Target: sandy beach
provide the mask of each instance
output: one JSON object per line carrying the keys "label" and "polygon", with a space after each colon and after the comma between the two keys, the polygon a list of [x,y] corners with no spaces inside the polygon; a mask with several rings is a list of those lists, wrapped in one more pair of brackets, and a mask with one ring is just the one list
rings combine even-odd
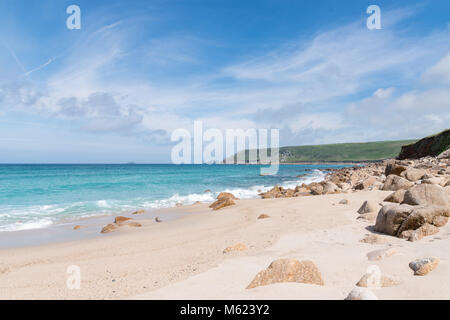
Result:
{"label": "sandy beach", "polygon": [[[390,191],[367,191],[278,199],[237,200],[235,205],[216,211],[203,204],[161,210],[158,216],[164,219],[164,213],[183,212],[183,217],[159,223],[136,215],[132,217],[143,224],[141,228],[124,227],[115,232],[88,239],[29,247],[0,250],[0,299],[344,299],[371,265],[379,266],[383,275],[388,275],[397,281],[398,285],[372,290],[379,299],[450,299],[450,288],[442,284],[450,283],[450,230],[447,224],[439,233],[416,242],[410,242],[388,235],[379,235],[386,243],[374,244],[359,242],[367,235],[374,234],[372,221],[358,219],[357,211],[365,200],[380,204]],[[324,278],[324,286],[299,283],[281,283],[249,289],[245,289],[259,271],[266,269],[270,263],[280,257],[314,261]],[[413,260],[434,255],[440,259],[438,267],[425,277],[415,276],[407,264]],[[68,277],[67,268],[72,265],[79,266],[81,271],[81,289],[68,290],[66,283]],[[395,249],[396,253],[379,261],[369,261],[366,253],[383,248]],[[224,249],[239,243],[245,244],[249,250],[223,253]],[[92,224],[87,227],[99,232],[103,226]],[[271,217],[264,219],[257,219],[263,212]],[[338,204],[343,199],[347,199],[349,204]],[[74,234],[81,230],[66,229]]]}

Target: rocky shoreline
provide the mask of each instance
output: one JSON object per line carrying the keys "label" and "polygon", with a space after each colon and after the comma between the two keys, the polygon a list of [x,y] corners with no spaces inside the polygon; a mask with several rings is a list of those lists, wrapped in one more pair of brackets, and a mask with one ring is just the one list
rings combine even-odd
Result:
{"label": "rocky shoreline", "polygon": [[447,224],[450,213],[450,153],[446,151],[437,157],[428,157],[412,160],[401,160],[391,159],[380,162],[369,163],[362,166],[354,166],[350,168],[334,169],[324,169],[330,172],[322,182],[315,182],[308,184],[303,184],[293,189],[287,189],[277,186],[266,192],[260,194],[262,199],[295,197],[356,192],[364,190],[377,190],[392,191],[392,194],[385,198],[378,213],[374,212],[377,205],[366,202],[359,210],[360,218],[375,222],[374,230],[378,232],[383,233],[413,241],[419,240],[426,236],[432,235],[439,232],[439,228]]}

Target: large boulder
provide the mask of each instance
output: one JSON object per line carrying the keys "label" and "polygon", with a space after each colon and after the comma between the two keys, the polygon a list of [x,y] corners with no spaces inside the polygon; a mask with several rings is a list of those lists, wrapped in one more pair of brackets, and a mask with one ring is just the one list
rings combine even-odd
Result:
{"label": "large boulder", "polygon": [[436,157],[439,159],[450,159],[450,149],[449,149],[445,151],[444,151],[440,154]]}
{"label": "large boulder", "polygon": [[355,189],[358,190],[365,190],[372,186],[377,182],[377,178],[374,176],[372,176],[364,180],[355,186]]}
{"label": "large boulder", "polygon": [[309,187],[311,194],[316,195],[322,195],[324,193],[324,189],[322,185],[317,183],[318,184],[313,184]]}
{"label": "large boulder", "polygon": [[407,167],[403,165],[397,164],[395,160],[390,160],[387,164],[385,170],[385,176],[394,175],[399,175],[404,171],[408,168]]}
{"label": "large boulder", "polygon": [[411,182],[406,179],[396,175],[392,175],[387,176],[386,180],[382,188],[382,190],[387,191],[395,191],[403,189],[408,189],[413,186],[415,184]]}
{"label": "large boulder", "polygon": [[443,206],[445,207],[449,206],[448,196],[443,188],[439,186],[431,184],[421,184],[413,187],[405,192],[404,198],[402,203],[412,205],[420,205],[424,206],[429,205]]}
{"label": "large boulder", "polygon": [[427,172],[423,169],[409,168],[408,169],[402,172],[401,175],[402,176],[406,178],[408,180],[412,182],[422,179],[422,178],[426,173]]}
{"label": "large boulder", "polygon": [[426,226],[415,233],[411,232],[420,228],[426,224],[429,224],[438,227],[446,224],[450,215],[450,207],[434,206],[413,206],[406,204],[402,204],[400,205],[387,205],[382,207],[377,216],[375,227],[375,231],[376,231],[408,239],[410,238],[416,240],[424,236],[436,233],[436,229]]}
{"label": "large boulder", "polygon": [[444,188],[445,193],[446,192],[449,197],[450,195],[450,185],[445,187]]}
{"label": "large boulder", "polygon": [[442,179],[439,177],[431,177],[433,178],[422,179],[421,183],[423,184],[427,184],[440,185],[442,183]]}
{"label": "large boulder", "polygon": [[332,182],[327,181],[327,182],[322,183],[323,189],[323,194],[327,194],[334,193],[339,189],[337,185]]}
{"label": "large boulder", "polygon": [[417,241],[423,238],[423,237],[433,235],[439,232],[439,228],[433,225],[426,223],[422,225],[422,226],[415,230],[408,230],[404,231],[400,234],[400,238],[406,239],[409,241],[414,242],[412,241]]}
{"label": "large boulder", "polygon": [[406,230],[415,230],[427,223],[430,224],[441,224],[437,218],[438,217],[450,217],[450,208],[446,207],[432,206],[420,206],[418,207],[413,207],[409,213],[409,215],[405,218],[400,227],[397,231],[399,235]]}
{"label": "large boulder", "polygon": [[307,283],[309,284],[324,285],[321,273],[314,263],[311,261],[300,261],[293,259],[278,259],[271,263],[268,268],[258,273],[251,283],[247,286],[247,290],[255,287],[267,285],[275,283],[290,282]]}
{"label": "large boulder", "polygon": [[398,203],[402,203],[404,199],[404,195],[406,191],[407,190],[401,189],[394,192],[385,198],[384,201],[389,202]]}
{"label": "large boulder", "polygon": [[382,207],[378,213],[374,229],[375,231],[387,234],[394,236],[396,235],[403,222],[409,215],[413,207],[407,204],[397,205],[391,204],[393,205],[387,205]]}

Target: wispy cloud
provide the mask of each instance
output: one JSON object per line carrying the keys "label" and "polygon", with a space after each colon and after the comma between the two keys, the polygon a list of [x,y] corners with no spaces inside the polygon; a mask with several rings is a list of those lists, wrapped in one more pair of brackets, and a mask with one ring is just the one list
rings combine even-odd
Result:
{"label": "wispy cloud", "polygon": [[[374,31],[367,30],[362,20],[318,33],[310,39],[293,40],[281,47],[273,48],[250,59],[239,59],[231,65],[219,62],[203,70],[202,58],[217,47],[206,40],[191,37],[187,34],[159,36],[143,44],[131,37],[132,31],[126,28],[131,24],[120,21],[98,28],[81,41],[68,55],[58,58],[59,68],[48,77],[41,90],[27,86],[0,88],[0,100],[10,99],[9,107],[20,108],[20,104],[27,103],[27,108],[20,109],[68,121],[75,121],[82,132],[112,132],[125,135],[148,136],[149,141],[166,141],[167,135],[176,128],[191,128],[193,119],[203,119],[206,125],[220,128],[241,127],[282,127],[282,144],[355,141],[419,136],[445,126],[441,119],[448,119],[450,59],[449,30],[437,30],[428,34],[412,35],[397,27],[397,23],[413,16],[414,9],[387,12],[383,17],[384,30]],[[151,73],[162,69],[171,71],[172,79],[159,79]],[[42,65],[29,71],[20,67],[28,75],[44,68],[55,60],[51,59]],[[11,50],[16,62],[21,63]]]}
{"label": "wispy cloud", "polygon": [[24,73],[25,76],[29,76],[32,73],[36,71],[38,71],[44,68],[52,63],[52,62],[56,59],[52,58],[50,59],[45,63],[31,70]]}
{"label": "wispy cloud", "polygon": [[19,59],[15,53],[13,49],[4,42],[3,43],[6,48],[10,53],[13,58],[19,67],[23,72],[25,74],[27,72],[23,64]]}

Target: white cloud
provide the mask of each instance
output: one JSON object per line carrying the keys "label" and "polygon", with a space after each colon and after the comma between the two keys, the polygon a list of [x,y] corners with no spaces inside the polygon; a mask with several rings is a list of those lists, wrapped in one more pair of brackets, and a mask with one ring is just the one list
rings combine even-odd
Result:
{"label": "white cloud", "polygon": [[[309,40],[295,41],[251,59],[242,60],[232,65],[209,67],[207,72],[187,75],[180,74],[171,81],[158,81],[130,67],[129,61],[141,59],[156,67],[201,64],[199,46],[207,47],[207,41],[195,39],[196,46],[192,44],[188,35],[158,38],[143,46],[130,40],[126,24],[121,21],[96,30],[88,38],[76,43],[68,55],[57,59],[63,67],[53,74],[40,86],[3,86],[0,90],[0,103],[27,112],[43,113],[48,116],[79,121],[82,130],[132,134],[154,133],[159,137],[177,128],[191,129],[194,119],[203,119],[207,126],[220,128],[279,127],[285,130],[285,136],[299,138],[291,143],[311,143],[406,137],[413,132],[419,136],[443,125],[436,115],[448,111],[449,88],[421,88],[417,83],[421,76],[426,84],[449,84],[450,63],[448,30],[419,37],[407,36],[394,28],[388,28],[413,13],[407,10],[403,14],[383,13],[383,30],[371,32],[360,21],[335,29],[319,33]],[[437,64],[430,66],[430,61],[436,61],[441,58]],[[413,131],[409,121],[416,125]]]}
{"label": "white cloud", "polygon": [[450,84],[450,53],[449,53],[436,64],[430,68],[423,74],[422,78],[425,82],[430,83],[439,83]]}

